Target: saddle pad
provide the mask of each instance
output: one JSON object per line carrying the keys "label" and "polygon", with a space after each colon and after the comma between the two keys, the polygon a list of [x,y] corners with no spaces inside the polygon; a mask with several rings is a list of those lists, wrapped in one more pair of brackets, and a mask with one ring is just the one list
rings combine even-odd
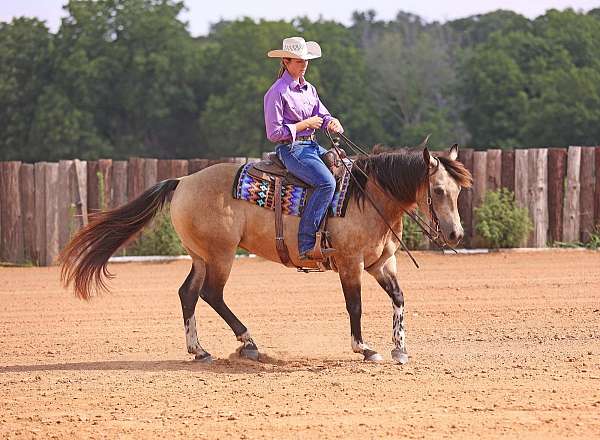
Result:
{"label": "saddle pad", "polygon": [[[260,179],[248,174],[247,171],[252,164],[250,163],[241,167],[238,171],[233,183],[233,197],[237,199],[248,201],[262,207],[268,208],[274,210],[274,199],[275,179]],[[300,216],[306,203],[308,189],[302,187],[291,185],[282,185],[282,208],[283,214]],[[345,169],[343,175],[338,182],[332,202],[328,210],[328,216],[344,217],[348,201],[347,194],[351,176]],[[352,161],[344,159],[350,170],[352,166]]]}

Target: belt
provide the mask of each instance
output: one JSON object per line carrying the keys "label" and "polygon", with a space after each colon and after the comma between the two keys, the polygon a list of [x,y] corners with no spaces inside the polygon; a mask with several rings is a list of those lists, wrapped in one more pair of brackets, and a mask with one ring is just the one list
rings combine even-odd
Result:
{"label": "belt", "polygon": [[[304,136],[296,136],[296,141],[315,141],[316,139],[316,137],[314,133],[313,134]],[[285,139],[280,142],[284,143],[291,143],[292,141],[292,139]]]}

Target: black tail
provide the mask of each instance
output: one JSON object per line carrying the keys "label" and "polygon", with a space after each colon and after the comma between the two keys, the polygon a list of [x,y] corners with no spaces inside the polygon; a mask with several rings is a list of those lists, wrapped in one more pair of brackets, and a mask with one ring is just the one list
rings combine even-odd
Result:
{"label": "black tail", "polygon": [[104,279],[112,277],[107,268],[108,259],[125,243],[148,223],[163,206],[169,195],[179,185],[179,179],[170,179],[158,183],[130,202],[114,209],[94,214],[91,218],[89,223],[77,233],[61,253],[58,259],[62,266],[61,273],[61,280],[67,286],[73,282],[76,295],[83,299],[89,299],[93,291],[108,290]]}

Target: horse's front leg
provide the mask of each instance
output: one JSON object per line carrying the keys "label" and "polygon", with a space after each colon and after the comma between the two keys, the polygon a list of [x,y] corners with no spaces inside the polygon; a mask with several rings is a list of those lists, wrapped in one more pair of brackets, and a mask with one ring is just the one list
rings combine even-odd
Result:
{"label": "horse's front leg", "polygon": [[380,354],[373,350],[363,341],[361,331],[361,315],[362,311],[361,298],[361,273],[362,269],[361,264],[349,266],[339,264],[340,269],[339,273],[350,321],[351,337],[351,345],[354,352],[363,354],[365,361],[372,361],[376,362],[384,359]]}
{"label": "horse's front leg", "polygon": [[396,260],[395,256],[391,256],[381,267],[370,272],[390,297],[392,301],[393,309],[393,325],[392,340],[395,346],[391,353],[393,359],[402,364],[408,363],[408,356],[406,348],[404,324],[404,300],[403,293],[397,281],[397,275]]}

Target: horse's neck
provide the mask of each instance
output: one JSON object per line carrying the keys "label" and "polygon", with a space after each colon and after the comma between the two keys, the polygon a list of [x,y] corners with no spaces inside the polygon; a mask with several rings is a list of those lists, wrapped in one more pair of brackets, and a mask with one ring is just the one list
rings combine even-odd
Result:
{"label": "horse's neck", "polygon": [[[366,191],[371,197],[375,206],[373,206],[366,196],[364,202],[364,208],[362,211],[362,215],[369,220],[368,224],[378,224],[383,234],[387,233],[387,227],[386,222],[395,229],[399,226],[405,211],[414,209],[414,206],[410,206],[402,203],[390,195],[380,186],[369,179],[366,187]],[[371,234],[376,231],[370,231]]]}

